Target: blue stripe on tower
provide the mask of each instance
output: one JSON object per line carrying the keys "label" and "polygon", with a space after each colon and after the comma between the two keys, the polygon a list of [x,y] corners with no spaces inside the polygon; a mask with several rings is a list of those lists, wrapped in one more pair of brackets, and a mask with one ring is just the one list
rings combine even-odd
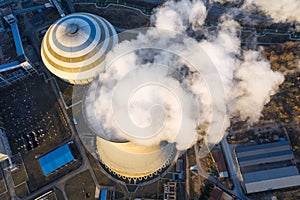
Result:
{"label": "blue stripe on tower", "polygon": [[[59,22],[56,25],[56,26],[53,31],[52,36],[52,40],[55,45],[56,46],[60,49],[66,52],[75,52],[80,51],[84,49],[90,45],[95,38],[96,34],[96,29],[94,24],[89,18],[81,16],[71,16],[63,19]],[[84,43],[79,46],[73,47],[72,48],[65,46],[58,41],[55,36],[56,36],[56,33],[57,29],[64,21],[72,19],[78,19],[78,18],[83,20],[88,23],[91,29],[91,33],[89,37]]]}

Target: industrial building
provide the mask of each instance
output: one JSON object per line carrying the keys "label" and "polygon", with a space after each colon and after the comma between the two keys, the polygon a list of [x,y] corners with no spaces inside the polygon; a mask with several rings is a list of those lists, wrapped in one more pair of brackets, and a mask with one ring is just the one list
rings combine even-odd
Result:
{"label": "industrial building", "polygon": [[217,168],[219,175],[221,178],[228,177],[228,172],[227,168],[222,151],[218,150],[216,151],[212,151],[211,154],[217,166]]}
{"label": "industrial building", "polygon": [[[92,81],[99,72],[104,69],[103,61],[106,55],[118,41],[118,37],[114,28],[108,21],[98,16],[87,13],[74,13],[66,16],[60,19],[49,28],[43,39],[41,51],[42,59],[45,65],[53,74],[70,83],[75,84],[86,84]],[[97,137],[95,142],[97,151],[95,156],[100,160],[103,167],[111,177],[129,184],[145,183],[159,177],[173,162],[177,154],[175,144],[169,143],[153,146],[143,146],[137,145],[131,142],[116,142]]]}
{"label": "industrial building", "polygon": [[44,175],[46,176],[54,172],[60,168],[73,161],[75,159],[74,158],[67,143],[64,145],[52,151],[38,159],[40,165]]}
{"label": "industrial building", "polygon": [[25,55],[17,23],[17,20],[13,14],[9,13],[7,13],[4,17],[5,21],[10,25],[14,40],[16,52],[16,60],[6,63],[0,65],[0,88],[3,87],[10,85],[15,82],[23,79],[29,76],[32,76],[38,72],[36,70],[30,62]]}
{"label": "industrial building", "polygon": [[277,142],[247,146],[240,146],[235,149],[236,156],[239,164],[241,173],[242,175],[244,188],[248,194],[253,193],[278,189],[291,187],[300,185],[300,176],[298,170],[293,161],[294,157],[293,152],[288,141],[281,141]]}
{"label": "industrial building", "polygon": [[53,74],[66,81],[72,84],[86,84],[92,81],[95,76],[104,68],[103,62],[105,58],[106,53],[111,50],[114,45],[118,43],[118,37],[114,28],[109,22],[102,17],[87,13],[77,13],[68,15],[65,17],[61,18],[50,27],[43,38],[41,53],[42,59],[45,65]]}
{"label": "industrial building", "polygon": [[232,200],[233,198],[228,194],[217,187],[214,187],[214,188],[211,193],[210,198],[209,196],[208,200]]}
{"label": "industrial building", "polygon": [[175,182],[169,182],[166,184],[164,184],[164,200],[174,200],[178,199],[176,197],[176,191],[177,183]]}

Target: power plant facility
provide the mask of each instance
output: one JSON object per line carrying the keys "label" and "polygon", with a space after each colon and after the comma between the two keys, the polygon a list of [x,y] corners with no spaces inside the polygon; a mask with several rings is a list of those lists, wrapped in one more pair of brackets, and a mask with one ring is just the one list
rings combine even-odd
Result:
{"label": "power plant facility", "polygon": [[[77,13],[65,16],[50,26],[43,39],[41,51],[42,60],[50,72],[69,83],[80,85],[90,83],[101,70],[105,67],[103,63],[105,56],[118,42],[118,37],[114,28],[108,21],[98,16],[87,13]],[[96,156],[103,167],[112,178],[128,184],[144,183],[160,177],[162,173],[168,169],[175,159],[178,153],[175,144],[171,143],[163,142],[159,145],[153,146],[143,146],[137,145],[131,142],[123,142],[109,141],[109,139],[97,136],[95,142],[97,147]]]}
{"label": "power plant facility", "polygon": [[48,30],[44,37],[42,44],[41,53],[42,59],[45,65],[53,74],[66,81],[72,84],[86,84],[92,81],[93,79],[104,67],[102,63],[104,61],[106,53],[111,50],[114,45],[118,43],[118,37],[113,26],[105,19],[95,15],[87,13],[77,13],[75,14],[71,14],[58,20]]}
{"label": "power plant facility", "polygon": [[0,200],[92,199],[105,200],[133,199],[138,200],[178,200],[201,199],[213,200],[288,199],[300,199],[300,17],[299,12],[300,0],[273,1],[275,7],[266,0],[223,1],[191,0],[0,0]]}

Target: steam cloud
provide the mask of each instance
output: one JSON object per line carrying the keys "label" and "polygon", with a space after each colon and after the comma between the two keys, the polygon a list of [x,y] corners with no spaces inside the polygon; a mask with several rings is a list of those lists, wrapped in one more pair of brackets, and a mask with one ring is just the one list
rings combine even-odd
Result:
{"label": "steam cloud", "polygon": [[[299,7],[300,9],[300,1],[298,0],[271,0],[273,1],[265,0],[244,0],[244,8],[246,9],[252,6],[253,5],[255,5],[271,17],[276,21],[279,22],[279,21],[283,22],[288,20],[289,21],[293,21],[300,22]],[[222,3],[229,2],[234,2],[237,0],[210,0],[213,2],[218,2]]]}
{"label": "steam cloud", "polygon": [[300,5],[300,1],[298,0],[272,0],[271,2],[267,0],[247,0],[246,3],[249,4],[253,3],[255,4],[264,11],[277,21],[285,21],[287,20],[300,22],[299,9]]}
{"label": "steam cloud", "polygon": [[272,71],[268,62],[262,58],[260,51],[250,51],[242,50],[238,36],[239,24],[228,17],[223,18],[217,30],[213,32],[203,31],[205,38],[199,41],[187,36],[187,30],[200,31],[204,30],[202,26],[206,16],[206,9],[202,1],[195,1],[183,0],[178,2],[170,1],[166,2],[163,7],[159,8],[151,18],[154,28],[149,29],[146,33],[139,35],[136,40],[125,41],[116,46],[106,57],[106,63],[108,67],[105,72],[101,73],[91,86],[85,100],[86,116],[89,124],[100,137],[115,141],[131,141],[137,144],[147,146],[161,144],[165,141],[174,142],[179,150],[187,149],[199,139],[199,132],[206,132],[205,141],[210,144],[216,144],[223,138],[229,125],[229,119],[235,115],[252,123],[258,120],[264,105],[269,101],[270,95],[274,94],[285,78],[281,73]]}

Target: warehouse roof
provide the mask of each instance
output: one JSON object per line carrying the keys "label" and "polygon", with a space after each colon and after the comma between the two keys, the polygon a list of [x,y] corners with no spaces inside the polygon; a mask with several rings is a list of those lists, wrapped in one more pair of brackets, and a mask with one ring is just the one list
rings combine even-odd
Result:
{"label": "warehouse roof", "polygon": [[236,151],[236,153],[244,152],[249,151],[264,149],[277,147],[281,146],[285,146],[285,145],[289,146],[289,145],[288,141],[279,141],[281,142],[276,142],[264,144],[254,145],[241,147],[237,147],[235,151]]}
{"label": "warehouse roof", "polygon": [[271,190],[296,186],[300,185],[300,178],[299,173],[296,166],[291,166],[289,167],[285,167],[267,170],[252,172],[243,174],[243,177],[247,193],[252,193],[264,191]]}
{"label": "warehouse roof", "polygon": [[74,158],[69,148],[68,144],[66,144],[62,146],[49,153],[38,159],[43,172],[45,176],[51,173],[70,162],[74,160]]}
{"label": "warehouse roof", "polygon": [[259,171],[252,172],[246,173],[243,174],[243,178],[245,183],[256,182],[262,181],[264,180],[275,179],[279,178],[292,176],[299,175],[298,171],[296,167],[297,166],[288,166],[290,167],[285,167],[272,169]]}
{"label": "warehouse roof", "polygon": [[277,142],[265,144],[256,145],[243,147],[237,147],[235,151],[239,162],[239,166],[243,167],[268,163],[281,161],[290,160],[294,158],[293,153],[289,144],[286,140],[282,142]]}
{"label": "warehouse roof", "polygon": [[[243,181],[247,193],[253,193],[271,190],[284,188],[296,186],[300,185],[300,176],[298,170],[296,166],[288,166],[278,163],[280,161],[292,160],[294,157],[293,153],[289,144],[286,140],[281,142],[277,142],[265,144],[255,145],[243,147],[237,147],[235,150],[240,167],[242,172],[245,168],[244,167],[252,166],[257,165],[257,167],[255,167],[255,171],[250,172],[242,173]],[[259,166],[260,164],[264,164],[264,170]],[[267,170],[265,166],[269,166]],[[277,163],[276,166],[272,163]]]}
{"label": "warehouse roof", "polygon": [[214,159],[217,165],[219,172],[226,172],[227,170],[227,169],[224,158],[222,151],[215,151],[211,152]]}

